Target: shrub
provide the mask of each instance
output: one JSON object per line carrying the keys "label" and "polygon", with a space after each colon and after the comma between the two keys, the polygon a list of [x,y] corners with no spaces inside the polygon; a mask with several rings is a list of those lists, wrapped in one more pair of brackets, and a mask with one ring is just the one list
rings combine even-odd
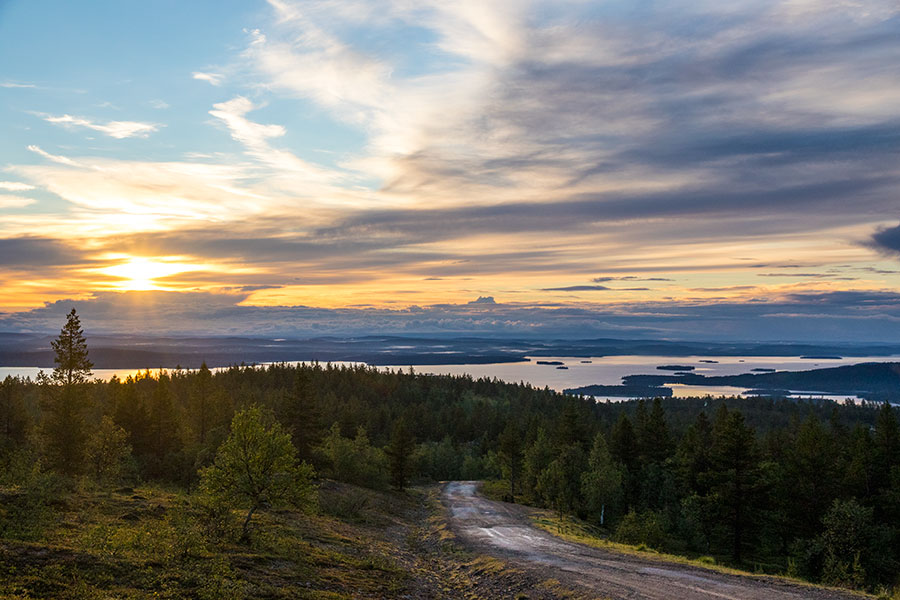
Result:
{"label": "shrub", "polygon": [[644,511],[640,513],[630,511],[620,522],[615,531],[614,541],[635,545],[643,545],[649,548],[659,549],[664,545],[665,535],[662,520],[659,514],[653,511]]}

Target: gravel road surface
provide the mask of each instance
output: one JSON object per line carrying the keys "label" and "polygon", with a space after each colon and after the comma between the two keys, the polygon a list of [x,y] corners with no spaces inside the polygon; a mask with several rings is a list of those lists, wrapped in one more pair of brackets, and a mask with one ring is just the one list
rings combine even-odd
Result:
{"label": "gravel road surface", "polygon": [[541,577],[558,579],[563,584],[602,598],[618,599],[743,600],[836,600],[861,599],[860,595],[808,587],[769,577],[729,575],[702,568],[612,552],[562,540],[533,526],[528,519],[528,509],[517,505],[486,500],[477,493],[478,482],[450,482],[444,486],[443,501],[448,510],[451,527],[462,542],[478,551],[504,559],[519,568],[538,572]]}

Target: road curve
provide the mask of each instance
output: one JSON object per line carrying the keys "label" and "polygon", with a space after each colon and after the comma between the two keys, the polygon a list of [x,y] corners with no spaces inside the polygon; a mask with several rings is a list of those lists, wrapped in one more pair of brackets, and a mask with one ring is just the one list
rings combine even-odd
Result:
{"label": "road curve", "polygon": [[683,600],[859,600],[859,595],[804,586],[769,577],[729,575],[706,569],[612,552],[562,540],[531,525],[524,509],[520,506],[487,500],[477,494],[478,482],[449,482],[443,488],[443,502],[448,511],[451,527],[463,543],[485,553],[497,556],[521,568],[541,571],[543,577],[552,577],[567,585],[584,589],[601,597],[614,599]]}

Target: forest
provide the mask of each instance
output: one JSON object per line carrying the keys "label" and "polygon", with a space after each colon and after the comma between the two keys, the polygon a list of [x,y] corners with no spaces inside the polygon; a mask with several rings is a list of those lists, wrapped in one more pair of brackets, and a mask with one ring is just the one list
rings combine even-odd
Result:
{"label": "forest", "polygon": [[[54,345],[57,369],[34,380],[8,376],[0,385],[0,539],[39,540],[60,495],[154,483],[218,501],[207,503],[210,528],[224,506],[241,510],[238,530],[248,537],[258,514],[281,502],[298,502],[322,481],[335,480],[375,489],[403,489],[415,484],[457,479],[502,481],[504,499],[553,509],[563,519],[580,519],[615,541],[759,572],[776,573],[858,590],[883,591],[900,585],[900,423],[897,409],[886,403],[809,401],[763,398],[660,398],[650,401],[605,402],[497,380],[322,364],[247,366],[146,371],[125,379],[91,380],[89,352],[74,310]],[[235,475],[248,445],[259,449],[249,460],[274,473],[268,488],[251,490]]]}

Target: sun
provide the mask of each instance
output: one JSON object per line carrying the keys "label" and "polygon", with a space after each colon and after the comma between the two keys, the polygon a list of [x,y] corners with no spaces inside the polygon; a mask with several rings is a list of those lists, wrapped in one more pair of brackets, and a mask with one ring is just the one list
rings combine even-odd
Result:
{"label": "sun", "polygon": [[130,257],[126,261],[112,266],[99,269],[98,272],[122,279],[114,284],[116,288],[125,291],[143,291],[167,289],[154,280],[180,273],[199,270],[200,266],[189,263],[180,262],[176,259],[163,258]]}

